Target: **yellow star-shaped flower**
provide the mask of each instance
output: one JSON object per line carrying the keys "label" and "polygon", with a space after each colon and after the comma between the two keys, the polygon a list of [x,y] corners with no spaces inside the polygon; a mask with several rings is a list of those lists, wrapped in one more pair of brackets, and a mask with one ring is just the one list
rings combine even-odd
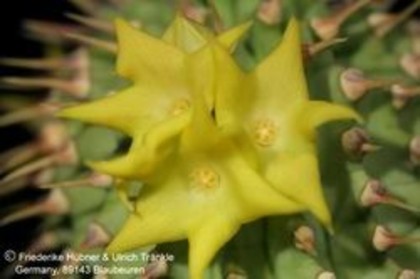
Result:
{"label": "yellow star-shaped flower", "polygon": [[236,122],[243,122],[243,127],[258,153],[258,163],[262,176],[272,184],[278,192],[306,206],[327,228],[331,229],[331,217],[323,196],[321,187],[316,154],[316,128],[326,122],[341,119],[361,119],[352,109],[323,101],[310,101],[304,74],[301,52],[301,44],[298,23],[292,18],[283,37],[282,43],[263,61],[250,73],[247,79],[254,80],[255,90],[245,96],[240,97],[238,92],[231,92],[237,96],[230,98],[231,103],[224,105],[228,107],[237,106],[236,99],[248,100],[247,108],[239,111],[236,117]]}
{"label": "yellow star-shaped flower", "polygon": [[[200,91],[210,90],[214,96],[214,118],[217,126],[223,133],[233,135],[236,139],[236,144],[242,147],[242,152],[249,158],[254,158],[253,164],[258,171],[279,193],[300,204],[312,213],[332,232],[331,216],[324,198],[321,185],[316,154],[316,128],[326,122],[341,119],[361,119],[354,111],[346,107],[322,101],[310,101],[304,74],[299,28],[296,20],[292,19],[289,24],[280,45],[250,73],[244,73],[221,47],[213,51],[214,61],[218,68],[214,69],[205,75],[197,74],[195,81],[204,84],[202,89],[198,88],[193,91]],[[208,71],[212,64],[208,62],[201,64],[197,62],[195,68],[190,72],[197,73]],[[196,57],[196,61],[205,61],[205,59]],[[205,84],[211,79],[214,84]]]}
{"label": "yellow star-shaped flower", "polygon": [[[60,116],[106,126],[122,131],[132,137],[133,141],[128,154],[110,161],[88,163],[91,167],[99,171],[123,178],[145,178],[170,150],[171,146],[164,144],[177,135],[188,122],[191,116],[191,94],[188,89],[188,75],[185,62],[188,52],[199,49],[212,35],[209,33],[199,32],[194,26],[182,17],[178,16],[163,36],[164,40],[157,39],[137,30],[122,20],[116,20],[116,26],[119,49],[117,60],[117,73],[133,82],[132,86],[111,96],[89,103],[68,108],[60,112]],[[221,34],[217,39],[226,49],[231,49],[251,24],[247,23]],[[212,102],[210,95],[207,102]]]}

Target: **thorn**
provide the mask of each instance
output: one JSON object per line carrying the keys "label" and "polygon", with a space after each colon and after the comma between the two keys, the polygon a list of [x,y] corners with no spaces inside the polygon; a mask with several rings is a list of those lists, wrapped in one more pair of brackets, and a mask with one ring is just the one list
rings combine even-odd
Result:
{"label": "thorn", "polygon": [[359,127],[354,127],[342,133],[341,141],[344,151],[348,154],[353,156],[360,157],[372,152],[378,151],[381,147],[377,145],[370,143],[370,138],[366,130]]}
{"label": "thorn", "polygon": [[45,42],[52,43],[60,44],[64,42],[64,38],[63,34],[70,33],[80,33],[84,31],[84,29],[79,27],[76,25],[63,24],[52,22],[37,20],[25,20],[23,24],[23,28],[28,32],[31,38]]}
{"label": "thorn", "polygon": [[91,222],[88,227],[88,230],[84,240],[83,241],[80,247],[82,249],[87,249],[98,248],[106,246],[111,240],[111,235],[107,232],[103,226],[98,223],[94,222]]}
{"label": "thorn", "polygon": [[379,88],[387,88],[393,84],[398,82],[398,80],[392,79],[387,80],[383,79],[384,80],[374,79],[368,79],[363,71],[353,68],[349,68],[342,72],[340,76],[340,82],[343,92],[348,99],[352,101],[356,101],[363,97],[369,90]]}
{"label": "thorn", "polygon": [[414,54],[420,54],[420,21],[417,19],[413,19],[409,21],[407,25],[407,30],[411,38],[412,44],[412,49]]}
{"label": "thorn", "polygon": [[417,19],[416,18],[412,18],[407,24],[407,30],[410,36],[416,37],[420,36],[420,21]]}
{"label": "thorn", "polygon": [[420,137],[419,135],[412,138],[409,144],[410,160],[414,165],[420,165]]}
{"label": "thorn", "polygon": [[379,204],[384,204],[394,206],[401,209],[409,211],[415,213],[420,213],[420,210],[416,208],[405,203],[399,199],[393,196],[388,192],[383,184],[378,180],[371,179],[367,182],[362,192],[360,199],[360,204],[365,207],[370,207]]}
{"label": "thorn", "polygon": [[16,167],[32,159],[36,156],[40,154],[48,154],[57,151],[65,146],[69,139],[66,128],[62,123],[55,121],[44,124],[35,142],[31,143],[12,149],[5,153],[0,156],[0,162],[5,162],[0,165],[0,173],[7,171]]}
{"label": "thorn", "polygon": [[87,178],[76,180],[60,182],[48,184],[38,184],[40,188],[46,188],[44,189],[53,188],[60,188],[81,187],[87,187],[85,186],[96,187],[101,188],[110,186],[113,182],[113,178],[110,176],[105,174],[95,173],[91,173]]}
{"label": "thorn", "polygon": [[258,8],[257,17],[260,20],[264,23],[268,25],[274,25],[279,24],[281,20],[281,16],[283,8],[283,4],[282,0],[262,0]]}
{"label": "thorn", "polygon": [[409,87],[400,84],[396,84],[391,87],[391,91],[393,98],[392,102],[394,107],[397,109],[402,109],[410,99],[416,96],[420,96],[420,86]]}
{"label": "thorn", "polygon": [[330,271],[323,271],[319,273],[316,278],[319,279],[336,279],[336,278],[335,274]]}
{"label": "thorn", "polygon": [[186,0],[188,1],[182,1],[187,3],[182,3],[181,2],[180,9],[182,13],[187,19],[191,20],[200,24],[205,24],[207,19],[209,15],[209,11],[207,8],[200,6],[196,6],[190,3],[187,2],[191,1]]}
{"label": "thorn", "polygon": [[69,0],[69,2],[85,13],[92,15],[96,14],[98,10],[98,4],[95,3],[95,1],[76,0]]}
{"label": "thorn", "polygon": [[31,179],[32,184],[35,186],[40,187],[40,185],[44,185],[51,182],[55,177],[55,173],[53,168],[46,168],[34,174],[32,178]]}
{"label": "thorn", "polygon": [[23,163],[28,161],[36,156],[38,152],[37,145],[33,143],[29,143],[24,145],[13,148],[2,154],[0,154],[0,173],[3,173]]}
{"label": "thorn", "polygon": [[73,79],[69,80],[65,80],[57,78],[51,77],[38,77],[34,78],[14,77],[4,77],[0,79],[1,83],[15,87],[19,89],[35,89],[44,88],[53,90],[57,90],[68,94],[76,98],[81,99],[85,98],[89,90],[90,85],[88,77],[84,74],[82,75],[76,75]]}
{"label": "thorn", "polygon": [[349,4],[334,14],[328,17],[324,18],[318,18],[312,19],[310,23],[312,28],[318,36],[323,40],[329,40],[335,37],[339,33],[340,27],[349,17],[365,6],[371,2],[371,0],[359,0]]}
{"label": "thorn", "polygon": [[48,154],[48,153],[57,152],[63,149],[69,141],[70,137],[67,131],[67,127],[62,123],[58,121],[50,121],[45,124],[42,128],[37,139],[39,148],[41,153]]}
{"label": "thorn", "polygon": [[420,6],[420,1],[416,0],[404,10],[398,14],[394,15],[386,14],[374,14],[372,19],[370,19],[370,23],[374,30],[375,35],[381,38],[385,36],[397,26],[403,22],[413,14]]}
{"label": "thorn", "polygon": [[227,264],[225,273],[227,274],[226,279],[241,279],[248,278],[248,277],[245,270],[241,267],[231,262]]}
{"label": "thorn", "polygon": [[12,180],[1,185],[0,190],[0,196],[6,196],[6,195],[19,190],[26,187],[31,186],[35,186],[45,184],[51,182],[54,177],[54,171],[50,168],[39,171],[32,175],[25,176]]}
{"label": "thorn", "polygon": [[309,44],[308,44],[303,47],[306,49],[305,51],[309,57],[313,57],[317,54],[337,44],[339,44],[347,41],[347,38],[331,38],[333,39],[324,40]]}
{"label": "thorn", "polygon": [[114,35],[115,33],[115,29],[112,23],[111,23],[107,21],[103,20],[93,17],[89,17],[77,14],[71,13],[67,13],[66,16],[71,19],[86,26],[94,29],[100,31],[102,31],[106,33]]}
{"label": "thorn", "polygon": [[26,121],[52,115],[56,112],[61,108],[60,104],[51,102],[40,103],[34,106],[29,107],[19,110],[6,114],[0,118],[0,127],[3,127],[12,125]]}
{"label": "thorn", "polygon": [[402,237],[395,234],[390,231],[383,226],[379,225],[378,224],[375,228],[372,240],[372,243],[375,249],[380,252],[384,252],[396,246],[420,242],[420,237]]}
{"label": "thorn", "polygon": [[89,61],[87,50],[83,48],[80,48],[75,51],[64,57],[56,58],[0,58],[0,64],[8,66],[24,68],[42,70],[69,70],[84,71],[88,71]]}
{"label": "thorn", "polygon": [[380,37],[382,37],[383,32],[385,32],[389,25],[396,20],[397,15],[393,14],[384,13],[378,12],[380,13],[374,13],[368,16],[368,17],[367,21],[369,26],[374,30],[375,36]]}
{"label": "thorn", "polygon": [[420,79],[420,54],[412,53],[406,53],[401,57],[400,61],[400,65],[407,74],[416,79]]}
{"label": "thorn", "polygon": [[75,144],[73,142],[69,141],[64,147],[55,153],[54,162],[54,164],[62,166],[63,165],[75,165],[78,161],[78,154],[76,150]]}
{"label": "thorn", "polygon": [[245,274],[239,273],[231,272],[227,274],[226,279],[246,279],[248,278]]}
{"label": "thorn", "polygon": [[33,162],[31,162],[15,170],[4,177],[0,181],[0,185],[3,185],[18,178],[26,176],[43,169],[56,165],[71,165],[76,163],[78,159],[77,153],[74,145],[72,142],[68,142],[63,148],[59,150],[52,154],[48,155]]}
{"label": "thorn", "polygon": [[27,187],[30,182],[30,177],[21,177],[23,178],[16,179],[12,181],[6,183],[2,183],[0,189],[0,197],[4,198],[5,197],[11,193],[18,191],[26,187]]}
{"label": "thorn", "polygon": [[117,47],[116,43],[99,39],[95,38],[96,37],[91,37],[77,33],[66,33],[65,35],[66,37],[76,41],[90,46],[97,47],[106,51],[113,53],[113,54],[117,53]]}
{"label": "thorn", "polygon": [[316,255],[317,253],[315,247],[315,234],[313,229],[308,226],[303,225],[299,227],[294,231],[294,240],[295,246],[296,248],[305,252],[311,255]]}
{"label": "thorn", "polygon": [[109,2],[113,5],[117,7],[120,7],[125,5],[131,0],[108,0],[108,2]]}
{"label": "thorn", "polygon": [[36,238],[34,242],[32,242],[32,243],[26,251],[27,254],[35,254],[50,250],[57,246],[59,243],[59,239],[56,232],[50,231],[46,231]]}
{"label": "thorn", "polygon": [[59,215],[67,213],[69,211],[70,207],[69,201],[62,191],[57,189],[51,191],[46,198],[34,204],[28,206],[18,211],[16,211],[0,219],[0,226],[4,226],[14,222],[40,215],[46,214],[51,215]]}
{"label": "thorn", "polygon": [[382,146],[368,143],[363,143],[360,148],[361,152],[365,154],[366,154],[378,151],[379,150],[383,147]]}
{"label": "thorn", "polygon": [[29,163],[10,173],[4,177],[0,180],[0,185],[3,185],[10,182],[14,180],[28,175],[40,170],[44,168],[46,168],[52,165],[54,161],[55,154],[51,154],[53,155],[46,156],[33,162]]}
{"label": "thorn", "polygon": [[415,271],[413,270],[407,269],[403,269],[405,270],[400,271],[397,277],[397,279],[417,279],[417,275]]}
{"label": "thorn", "polygon": [[212,21],[214,29],[214,31],[218,34],[222,33],[224,29],[224,24],[218,10],[217,6],[215,2],[217,2],[214,0],[209,0],[208,3],[208,5],[210,8],[211,13],[210,13],[212,16]]}
{"label": "thorn", "polygon": [[26,68],[31,69],[48,70],[57,69],[62,67],[62,59],[56,58],[45,58],[47,59],[37,58],[3,58],[1,59],[0,60],[0,64],[2,65],[16,67]]}
{"label": "thorn", "polygon": [[160,278],[164,276],[168,275],[169,270],[169,266],[167,261],[163,259],[160,260],[158,260],[148,263],[145,267],[144,273],[142,274],[141,278],[147,279],[151,279]]}

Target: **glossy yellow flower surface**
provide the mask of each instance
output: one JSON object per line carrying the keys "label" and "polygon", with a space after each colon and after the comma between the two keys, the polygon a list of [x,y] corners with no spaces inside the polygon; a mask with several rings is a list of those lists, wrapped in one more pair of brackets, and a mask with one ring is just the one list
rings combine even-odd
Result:
{"label": "glossy yellow flower surface", "polygon": [[322,194],[319,178],[315,145],[315,130],[318,125],[331,120],[358,117],[352,110],[325,102],[309,101],[303,70],[297,21],[291,21],[280,45],[252,72],[245,72],[237,66],[230,53],[236,42],[250,25],[242,25],[216,37],[178,16],[160,41],[131,27],[121,20],[116,23],[119,48],[117,72],[134,83],[130,88],[100,100],[66,109],[61,112],[62,116],[111,127],[124,132],[134,139],[127,155],[110,161],[89,163],[94,169],[114,176],[124,181],[116,187],[125,200],[125,180],[138,179],[145,183],[132,214],[108,248],[109,252],[120,252],[148,245],[185,239],[189,241],[190,278],[201,279],[206,267],[220,248],[235,234],[242,224],[268,215],[289,214],[310,210],[326,227],[331,228],[331,218]]}

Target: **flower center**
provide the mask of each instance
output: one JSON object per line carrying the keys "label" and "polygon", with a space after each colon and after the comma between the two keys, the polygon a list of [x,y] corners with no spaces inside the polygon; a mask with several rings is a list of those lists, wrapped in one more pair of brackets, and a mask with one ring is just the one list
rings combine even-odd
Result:
{"label": "flower center", "polygon": [[258,145],[262,147],[268,147],[272,145],[276,139],[277,135],[277,128],[275,124],[272,120],[265,118],[257,121],[254,126],[253,131],[253,138],[254,140],[257,144]]}
{"label": "flower center", "polygon": [[175,101],[170,108],[169,112],[171,116],[177,116],[183,113],[189,109],[190,107],[190,102],[186,99],[180,99],[176,101]]}
{"label": "flower center", "polygon": [[218,187],[220,183],[220,179],[218,173],[211,168],[212,167],[205,166],[203,167],[198,167],[193,170],[190,175],[190,177],[192,184],[196,187],[209,189]]}

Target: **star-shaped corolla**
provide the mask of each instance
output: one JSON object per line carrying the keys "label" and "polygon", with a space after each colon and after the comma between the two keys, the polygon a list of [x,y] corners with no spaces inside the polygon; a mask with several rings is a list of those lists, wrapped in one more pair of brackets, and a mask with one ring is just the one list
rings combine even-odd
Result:
{"label": "star-shaped corolla", "polygon": [[[155,38],[135,29],[123,20],[117,20],[116,25],[118,44],[117,73],[133,82],[132,86],[115,94],[96,101],[68,108],[60,112],[60,116],[107,126],[121,131],[132,137],[133,141],[128,154],[109,161],[88,163],[91,167],[99,171],[121,178],[145,178],[172,149],[174,145],[168,144],[187,124],[191,116],[191,94],[188,89],[188,78],[185,61],[188,53],[202,47],[206,40],[214,37],[209,31],[200,31],[184,18],[178,15],[172,24],[165,33],[162,40]],[[231,49],[251,24],[246,23],[224,33],[216,38],[225,48]],[[208,102],[212,102],[211,96],[207,96]]]}
{"label": "star-shaped corolla", "polygon": [[[136,203],[135,210],[108,248],[108,252],[120,252],[152,244],[179,240],[187,238],[189,242],[189,267],[191,279],[203,279],[203,272],[218,250],[234,235],[241,225],[263,216],[279,214],[289,214],[302,211],[302,206],[276,192],[256,171],[232,138],[217,127],[214,117],[204,98],[205,94],[197,89],[214,90],[213,80],[198,79],[192,86],[194,94],[192,106],[192,119],[180,135],[178,149],[163,161],[149,180]],[[201,62],[196,57],[211,55],[211,60],[217,60],[217,44],[208,47],[194,57],[193,64]]]}
{"label": "star-shaped corolla", "polygon": [[300,35],[297,21],[292,19],[289,24],[281,42],[277,48],[249,74],[244,80],[248,80],[248,88],[254,88],[245,92],[229,91],[232,96],[222,97],[227,92],[217,92],[225,102],[215,106],[216,116],[220,110],[224,111],[230,107],[247,106],[243,109],[237,108],[229,112],[226,119],[220,121],[234,125],[241,125],[246,132],[257,153],[258,166],[263,177],[269,181],[278,192],[303,205],[315,215],[328,229],[332,230],[331,217],[322,192],[316,152],[316,128],[325,122],[341,119],[361,119],[354,111],[346,107],[322,101],[310,101],[309,97],[302,64]]}

